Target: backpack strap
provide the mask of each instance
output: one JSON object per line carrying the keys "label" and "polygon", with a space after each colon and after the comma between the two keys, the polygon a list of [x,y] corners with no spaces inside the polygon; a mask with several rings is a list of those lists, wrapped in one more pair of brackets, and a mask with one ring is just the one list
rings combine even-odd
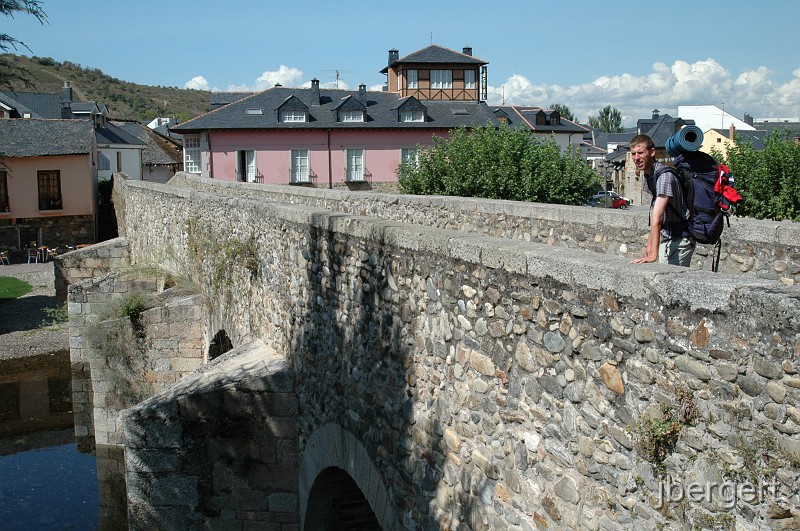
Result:
{"label": "backpack strap", "polygon": [[[657,196],[657,184],[659,179],[666,174],[672,173],[678,184],[684,202],[688,206],[686,195],[686,189],[680,173],[676,168],[662,164],[654,174],[650,184],[652,193],[651,204],[651,210]],[[689,227],[689,220],[686,219],[684,214],[680,212],[677,206],[677,201],[670,200],[667,204],[668,208],[671,208],[676,217],[683,222],[678,225],[685,229]]]}

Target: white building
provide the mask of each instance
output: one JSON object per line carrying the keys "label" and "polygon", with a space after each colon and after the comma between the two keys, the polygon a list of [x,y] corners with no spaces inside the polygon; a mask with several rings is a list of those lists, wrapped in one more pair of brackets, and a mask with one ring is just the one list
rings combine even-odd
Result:
{"label": "white building", "polygon": [[695,124],[704,132],[714,129],[729,129],[732,124],[736,130],[747,131],[753,131],[757,129],[742,120],[726,112],[715,105],[699,105],[695,106],[678,106],[678,116],[684,120],[694,120]]}

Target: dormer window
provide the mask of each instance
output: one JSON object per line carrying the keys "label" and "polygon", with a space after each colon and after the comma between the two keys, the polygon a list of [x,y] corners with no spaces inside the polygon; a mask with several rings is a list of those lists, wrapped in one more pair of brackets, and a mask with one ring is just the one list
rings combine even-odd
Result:
{"label": "dormer window", "polygon": [[400,122],[425,122],[425,115],[423,111],[419,110],[404,110],[400,112]]}
{"label": "dormer window", "polygon": [[350,110],[348,111],[340,111],[339,115],[341,122],[350,123],[359,123],[364,122],[364,112],[357,110]]}
{"label": "dormer window", "polygon": [[452,74],[452,70],[430,70],[430,78],[431,88],[438,89],[450,89],[453,87]]}
{"label": "dormer window", "polygon": [[427,108],[418,100],[412,96],[410,96],[399,101],[393,108],[397,113],[397,120],[402,123],[423,123],[427,121]]}
{"label": "dormer window", "polygon": [[309,121],[309,107],[294,95],[287,98],[278,108],[278,121],[281,123],[304,123]]}
{"label": "dormer window", "polygon": [[283,123],[302,123],[306,122],[306,113],[302,111],[294,110],[285,110],[280,112],[280,121]]}

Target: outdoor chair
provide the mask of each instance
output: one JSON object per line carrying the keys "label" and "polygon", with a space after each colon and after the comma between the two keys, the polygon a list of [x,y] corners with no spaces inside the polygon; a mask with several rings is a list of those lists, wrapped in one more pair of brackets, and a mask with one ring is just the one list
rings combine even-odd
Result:
{"label": "outdoor chair", "polygon": [[32,260],[36,263],[40,262],[39,261],[39,250],[35,247],[31,247],[27,249],[28,264],[29,262],[30,264]]}
{"label": "outdoor chair", "polygon": [[0,264],[9,265],[10,265],[9,257],[9,253],[7,250],[5,251],[0,252]]}

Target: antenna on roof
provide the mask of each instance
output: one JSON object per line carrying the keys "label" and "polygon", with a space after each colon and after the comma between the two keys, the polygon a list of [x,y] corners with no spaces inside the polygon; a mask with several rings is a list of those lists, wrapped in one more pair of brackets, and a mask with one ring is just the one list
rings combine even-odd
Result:
{"label": "antenna on roof", "polygon": [[353,73],[353,71],[349,70],[341,70],[335,69],[337,70],[325,70],[322,72],[331,73],[335,73],[334,79],[335,79],[333,88],[338,89],[339,87],[339,81],[342,73]]}
{"label": "antenna on roof", "polygon": [[430,32],[430,43],[432,46],[433,42],[433,34],[434,33]]}

